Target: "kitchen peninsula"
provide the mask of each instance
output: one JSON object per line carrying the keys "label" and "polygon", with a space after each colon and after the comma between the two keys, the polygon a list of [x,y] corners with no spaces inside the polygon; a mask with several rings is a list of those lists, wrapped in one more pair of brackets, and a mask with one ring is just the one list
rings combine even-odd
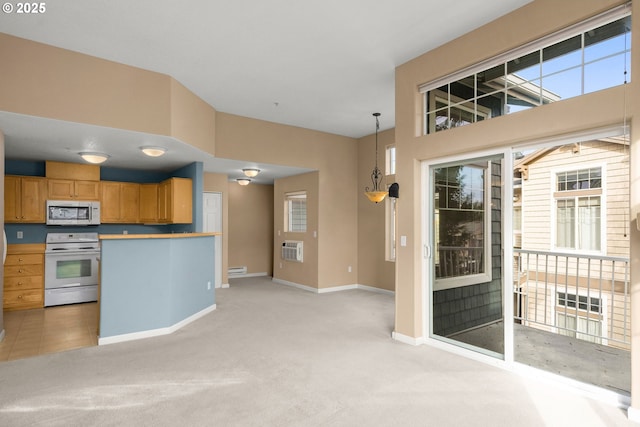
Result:
{"label": "kitchen peninsula", "polygon": [[172,234],[101,234],[100,272],[99,321],[99,344],[107,344],[172,333],[183,326],[215,310],[214,261],[214,240],[221,233],[176,233]]}

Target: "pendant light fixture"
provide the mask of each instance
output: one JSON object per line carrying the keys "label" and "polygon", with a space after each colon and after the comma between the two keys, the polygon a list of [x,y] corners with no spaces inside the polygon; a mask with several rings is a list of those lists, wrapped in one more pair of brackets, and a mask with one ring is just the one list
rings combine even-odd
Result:
{"label": "pendant light fixture", "polygon": [[372,113],[376,120],[375,141],[375,166],[371,174],[371,178],[373,186],[370,190],[369,187],[365,187],[365,194],[370,201],[377,203],[383,200],[388,193],[383,188],[384,184],[382,183],[383,175],[378,166],[378,141],[379,119],[380,113]]}

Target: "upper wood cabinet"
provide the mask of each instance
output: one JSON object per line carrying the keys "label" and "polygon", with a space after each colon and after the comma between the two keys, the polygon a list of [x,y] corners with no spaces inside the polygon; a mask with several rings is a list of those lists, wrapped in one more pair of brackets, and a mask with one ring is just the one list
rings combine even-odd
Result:
{"label": "upper wood cabinet", "polygon": [[54,179],[48,179],[48,198],[55,200],[100,200],[100,181],[89,181]]}
{"label": "upper wood cabinet", "polygon": [[140,196],[139,200],[140,202],[139,221],[142,223],[156,223],[159,221],[158,214],[158,192],[159,184],[155,183],[146,183],[144,184],[140,184]]}
{"label": "upper wood cabinet", "polygon": [[101,223],[137,223],[139,220],[140,194],[140,184],[124,182],[101,181]]}
{"label": "upper wood cabinet", "polygon": [[192,180],[187,178],[171,178],[160,183],[158,187],[158,216],[159,222],[168,223],[181,223],[185,224],[192,223]]}
{"label": "upper wood cabinet", "polygon": [[5,222],[10,223],[22,222],[27,223],[45,223],[46,187],[46,179],[41,177],[6,175],[4,184],[5,190]]}
{"label": "upper wood cabinet", "polygon": [[100,167],[97,165],[60,162],[52,161],[46,161],[45,164],[46,177],[53,179],[73,180],[84,181],[100,181]]}

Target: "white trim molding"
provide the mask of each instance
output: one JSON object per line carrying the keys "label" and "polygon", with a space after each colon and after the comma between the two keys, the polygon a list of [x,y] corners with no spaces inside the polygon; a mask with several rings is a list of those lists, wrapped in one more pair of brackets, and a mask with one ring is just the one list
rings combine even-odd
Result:
{"label": "white trim molding", "polygon": [[402,343],[411,345],[416,346],[421,345],[425,343],[425,341],[423,337],[412,337],[405,335],[399,333],[395,331],[393,331],[391,336],[392,338],[393,339]]}
{"label": "white trim molding", "polygon": [[170,334],[180,329],[190,323],[212,312],[216,309],[216,303],[194,314],[171,326],[167,327],[150,330],[111,336],[98,339],[98,345],[104,345],[117,343],[153,337]]}
{"label": "white trim molding", "polygon": [[629,420],[636,423],[640,423],[640,409],[636,408],[630,406],[630,407],[627,408],[627,415]]}
{"label": "white trim molding", "polygon": [[396,292],[388,290],[364,285],[356,284],[337,286],[322,288],[316,288],[276,278],[272,278],[273,282],[315,293],[320,294],[344,291],[357,289],[358,290],[363,290],[371,292],[380,293],[389,295],[394,296]]}

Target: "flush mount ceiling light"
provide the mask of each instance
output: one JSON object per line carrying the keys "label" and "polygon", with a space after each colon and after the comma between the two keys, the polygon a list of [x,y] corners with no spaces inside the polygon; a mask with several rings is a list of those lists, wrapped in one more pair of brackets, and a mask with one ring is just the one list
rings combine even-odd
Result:
{"label": "flush mount ceiling light", "polygon": [[260,172],[260,170],[255,168],[246,168],[241,170],[243,171],[243,172],[246,176],[251,178],[257,176]]}
{"label": "flush mount ceiling light", "polygon": [[251,181],[251,179],[245,178],[239,178],[235,180],[237,181],[239,185],[245,186],[249,184]]}
{"label": "flush mount ceiling light", "polygon": [[369,187],[365,187],[365,194],[370,201],[377,203],[383,200],[387,194],[387,191],[384,191],[382,181],[383,177],[382,173],[378,167],[378,139],[379,121],[378,117],[382,114],[378,113],[372,113],[376,120],[375,141],[375,166],[371,174],[371,178],[373,186],[370,190]]}
{"label": "flush mount ceiling light", "polygon": [[94,164],[100,164],[106,161],[110,156],[106,154],[102,153],[92,152],[82,152],[78,154],[87,162]]}
{"label": "flush mount ceiling light", "polygon": [[166,148],[154,146],[143,146],[139,149],[146,155],[152,157],[158,157],[164,155],[167,150]]}

